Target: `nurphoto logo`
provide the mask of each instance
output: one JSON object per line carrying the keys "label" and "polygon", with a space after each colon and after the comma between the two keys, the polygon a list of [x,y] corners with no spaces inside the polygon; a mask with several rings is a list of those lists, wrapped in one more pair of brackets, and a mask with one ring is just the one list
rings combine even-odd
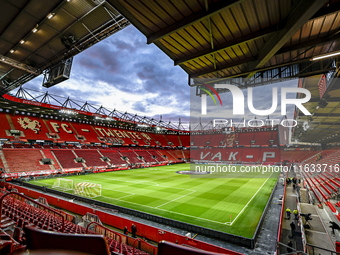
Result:
{"label": "nurphoto logo", "polygon": [[[302,104],[308,102],[311,97],[311,92],[304,88],[292,88],[282,87],[281,90],[281,115],[284,116],[287,114],[287,105],[291,104],[296,106],[304,115],[312,115]],[[231,92],[233,100],[233,115],[244,115],[245,111],[245,105],[244,101],[245,97],[243,91],[235,85],[227,84],[215,84],[215,88],[206,84],[203,84],[215,93],[219,100],[222,107],[222,101],[218,93],[215,89],[221,89],[227,89]],[[253,88],[248,86],[247,90],[248,94],[247,99],[247,104],[249,111],[255,115],[263,116],[267,116],[275,112],[277,108],[278,104],[278,89],[275,87],[272,88],[272,104],[270,108],[263,110],[255,109],[253,102]],[[201,115],[207,115],[207,95],[208,94],[214,101],[216,107],[217,103],[211,93],[207,90],[201,87],[198,89],[205,91],[207,94],[202,94],[201,97]],[[287,98],[287,93],[298,93],[306,95],[304,98],[299,98],[291,99]]]}

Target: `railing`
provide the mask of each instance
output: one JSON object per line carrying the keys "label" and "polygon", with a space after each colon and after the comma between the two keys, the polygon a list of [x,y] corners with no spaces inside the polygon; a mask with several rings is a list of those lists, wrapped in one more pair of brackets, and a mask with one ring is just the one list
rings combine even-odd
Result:
{"label": "railing", "polygon": [[[86,234],[89,234],[89,229],[91,225],[95,225],[103,229],[104,229],[104,233],[100,233],[98,234],[102,234],[106,237],[108,237],[115,240],[115,241],[119,242],[119,247],[118,252],[122,253],[123,252],[122,241],[123,243],[123,238],[122,234],[116,232],[111,229],[108,228],[96,222],[92,222],[87,226],[86,230]],[[119,240],[115,239],[118,237],[119,237]],[[109,232],[110,234],[107,233]]]}
{"label": "railing", "polygon": [[[17,192],[9,192],[1,197],[0,200],[0,211],[2,214],[3,202],[5,198],[5,197],[13,195],[13,203],[15,198],[14,196],[20,197],[33,203],[38,205],[38,206],[42,207],[46,210],[50,211],[55,215],[53,216],[57,215],[61,218],[62,224],[61,228],[61,232],[64,232],[65,225],[65,221],[63,215],[57,211],[42,204],[24,195]],[[0,221],[0,228],[2,227]]]}
{"label": "railing", "polygon": [[315,255],[324,254],[326,255],[328,253],[330,255],[339,255],[340,253],[340,252],[338,252],[331,250],[323,248],[310,244],[307,243],[306,245],[307,249],[307,253],[310,255]]}
{"label": "railing", "polygon": [[289,253],[288,252],[286,253],[278,253],[276,254],[293,255],[310,255],[302,251],[299,251],[291,247],[286,244],[279,242],[277,242],[277,247],[282,246],[286,248],[286,249],[289,248],[293,251]]}
{"label": "railing", "polygon": [[[281,208],[280,219],[278,233],[277,240],[280,241],[281,239],[282,224],[284,217],[285,209],[284,211],[285,206],[285,202],[286,190],[286,186],[287,182],[286,181],[286,177],[284,180],[285,183],[284,192],[282,200],[282,206]],[[278,246],[277,250],[278,252],[278,248],[279,248]]]}
{"label": "railing", "polygon": [[70,222],[74,222],[73,221],[75,217],[75,216],[65,212],[61,210],[57,210],[65,217],[63,218]]}
{"label": "railing", "polygon": [[133,251],[132,255],[136,254],[135,253],[135,245],[138,240],[139,244],[140,247],[140,243],[142,243],[149,247],[151,247],[152,253],[152,255],[156,255],[156,247],[149,243],[141,239],[137,238],[136,238],[133,243]]}

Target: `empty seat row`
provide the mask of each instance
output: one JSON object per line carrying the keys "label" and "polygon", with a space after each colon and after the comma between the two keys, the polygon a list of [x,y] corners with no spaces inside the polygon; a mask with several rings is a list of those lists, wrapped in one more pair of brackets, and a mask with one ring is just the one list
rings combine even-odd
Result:
{"label": "empty seat row", "polygon": [[[82,234],[84,235],[88,233],[92,234],[96,234],[94,231],[87,232],[86,228],[83,227],[66,220],[63,221],[61,217],[50,211],[36,207],[14,197],[7,196],[7,197],[3,199],[2,206],[2,214],[1,227],[7,227],[14,224],[21,228],[25,228],[27,226],[34,226],[40,229],[45,230],[68,233],[71,234]],[[133,255],[133,247],[121,242],[122,240],[119,242],[111,238],[107,238],[107,243],[111,251],[129,255]],[[144,255],[148,254],[148,253],[135,249],[134,254],[139,255]],[[3,196],[2,192],[0,197]]]}

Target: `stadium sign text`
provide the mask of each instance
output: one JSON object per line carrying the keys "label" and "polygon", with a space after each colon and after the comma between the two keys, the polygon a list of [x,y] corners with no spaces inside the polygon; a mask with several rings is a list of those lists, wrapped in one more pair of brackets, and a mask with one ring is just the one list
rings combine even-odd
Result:
{"label": "stadium sign text", "polygon": [[[291,104],[296,106],[304,115],[312,115],[302,104],[308,102],[311,97],[311,92],[304,88],[287,88],[283,87],[281,90],[281,115],[286,115],[287,111],[287,105]],[[244,102],[244,95],[242,90],[235,85],[225,84],[215,84],[215,88],[220,89],[227,89],[231,92],[233,100],[233,115],[244,115],[245,111]],[[262,110],[255,109],[253,102],[253,90],[252,86],[247,88],[248,95],[247,102],[249,111],[255,115],[262,116],[267,116],[275,112],[277,108],[278,102],[278,91],[276,87],[272,87],[272,105],[270,109]],[[207,112],[207,94],[201,94],[201,114],[206,116]],[[288,99],[287,96],[288,93],[298,93],[303,94],[306,96],[303,98]],[[216,95],[220,101],[221,105],[223,104],[216,90],[212,90]],[[212,97],[211,93],[208,94]]]}

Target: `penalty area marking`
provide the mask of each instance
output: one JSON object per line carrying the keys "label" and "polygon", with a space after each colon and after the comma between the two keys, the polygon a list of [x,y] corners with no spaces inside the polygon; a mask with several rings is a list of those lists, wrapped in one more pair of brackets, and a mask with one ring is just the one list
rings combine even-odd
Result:
{"label": "penalty area marking", "polygon": [[[135,193],[126,193],[128,194],[130,195],[126,195],[118,198],[116,199],[120,199],[135,195]],[[115,198],[104,196],[99,196],[102,197],[110,199],[114,199]],[[123,192],[125,193],[127,192]]]}
{"label": "penalty area marking", "polygon": [[150,185],[153,186],[161,186],[155,182],[147,181],[130,181],[122,180],[112,179],[108,179],[111,180],[121,182],[127,182],[140,184],[138,183],[152,183],[156,185]]}
{"label": "penalty area marking", "polygon": [[[108,178],[106,179],[118,182],[124,182],[137,183],[137,184],[141,183],[145,184],[149,183],[153,183],[148,185],[155,186],[161,186],[155,182],[147,181],[128,181],[124,180],[110,179]],[[91,180],[82,180],[85,181],[94,183],[96,183]],[[100,183],[100,185],[106,185],[101,183]],[[155,185],[152,185],[153,184]]]}
{"label": "penalty area marking", "polygon": [[161,169],[163,170],[157,169],[148,169],[148,171],[160,171],[164,172],[162,171],[166,172],[170,172],[171,171],[175,173],[174,171],[176,170],[172,169],[166,170]]}
{"label": "penalty area marking", "polygon": [[34,180],[33,182],[37,182],[42,184],[47,185],[52,187],[52,184],[50,184],[39,181]]}
{"label": "penalty area marking", "polygon": [[[127,192],[119,190],[107,189],[103,188],[101,189],[107,190],[114,191],[127,194],[129,195],[124,195],[116,199],[119,199],[131,196],[136,195],[135,193]],[[103,197],[111,199],[111,197],[109,197],[101,195],[101,196],[98,197]]]}
{"label": "penalty area marking", "polygon": [[257,194],[262,188],[264,185],[269,179],[273,173],[272,173],[261,186],[257,191],[248,202],[243,208],[240,212],[232,222],[225,222],[224,224],[231,226],[233,225],[233,224],[237,219],[243,212],[245,209]]}
{"label": "penalty area marking", "polygon": [[186,194],[174,199],[160,205],[155,208],[158,208],[167,204],[175,201],[182,198],[187,196],[191,194],[196,192],[196,190],[192,190],[190,193]]}
{"label": "penalty area marking", "polygon": [[[107,180],[111,180],[119,182],[125,182],[138,183],[136,184],[141,183],[152,183],[156,185],[150,185],[153,186],[159,186],[157,183],[148,181],[131,181],[121,180],[113,179],[109,179]],[[94,181],[86,180],[84,181],[92,182]],[[102,185],[106,185],[104,184],[99,184]]]}

